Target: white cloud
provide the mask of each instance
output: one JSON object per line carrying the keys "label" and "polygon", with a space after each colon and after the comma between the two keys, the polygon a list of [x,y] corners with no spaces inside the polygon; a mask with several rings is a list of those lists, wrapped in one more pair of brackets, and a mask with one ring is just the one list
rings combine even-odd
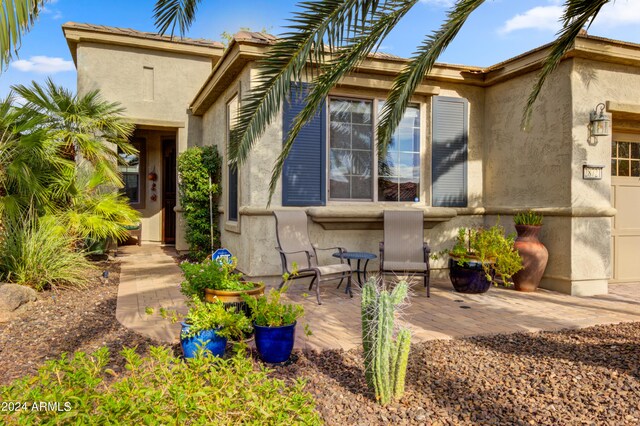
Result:
{"label": "white cloud", "polygon": [[506,21],[503,27],[499,29],[499,33],[506,34],[516,30],[531,29],[556,31],[560,28],[560,24],[559,20],[563,12],[563,7],[555,5],[551,5],[549,6],[542,6],[533,8],[521,14],[519,14]]}
{"label": "white cloud", "polygon": [[594,22],[594,26],[613,27],[624,25],[635,25],[640,24],[640,3],[636,0],[631,1],[617,0],[618,1],[608,3],[603,7]]}
{"label": "white cloud", "polygon": [[[560,19],[563,13],[563,8],[560,0],[549,0],[550,6],[541,6],[530,9],[523,13],[517,15],[506,21],[504,25],[499,29],[499,33],[504,34],[519,30],[530,29],[555,32],[560,29]],[[640,2],[636,0],[617,0],[604,5],[594,22],[593,28],[613,28],[626,25],[636,25],[640,24]],[[447,1],[445,0],[429,0],[432,1]]]}
{"label": "white cloud", "polygon": [[454,5],[455,1],[456,0],[421,0],[421,2],[438,7],[449,8]]}
{"label": "white cloud", "polygon": [[[44,15],[50,15],[53,20],[58,20],[63,17],[63,15],[61,11],[57,9],[44,6],[40,9],[40,13]],[[58,2],[56,1],[50,1],[49,3],[52,5]]]}
{"label": "white cloud", "polygon": [[75,69],[72,61],[68,61],[58,57],[34,56],[27,60],[23,59],[12,62],[11,67],[24,72],[32,72],[44,74],[52,74],[60,72],[71,71]]}

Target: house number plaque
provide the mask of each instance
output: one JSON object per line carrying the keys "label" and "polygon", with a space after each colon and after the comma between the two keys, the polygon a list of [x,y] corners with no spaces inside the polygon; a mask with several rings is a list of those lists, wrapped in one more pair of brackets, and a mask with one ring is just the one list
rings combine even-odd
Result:
{"label": "house number plaque", "polygon": [[583,165],[583,180],[602,180],[604,166],[602,165]]}

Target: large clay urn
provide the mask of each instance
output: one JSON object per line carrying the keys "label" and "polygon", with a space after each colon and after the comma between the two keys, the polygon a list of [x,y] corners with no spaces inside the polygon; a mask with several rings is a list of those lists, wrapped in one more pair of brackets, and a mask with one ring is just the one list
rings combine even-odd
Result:
{"label": "large clay urn", "polygon": [[515,247],[522,259],[524,268],[513,276],[513,280],[515,285],[515,289],[520,291],[531,292],[535,291],[538,287],[546,267],[548,259],[548,252],[545,246],[538,240],[538,234],[542,226],[526,225],[515,225],[517,233],[517,237],[515,241]]}

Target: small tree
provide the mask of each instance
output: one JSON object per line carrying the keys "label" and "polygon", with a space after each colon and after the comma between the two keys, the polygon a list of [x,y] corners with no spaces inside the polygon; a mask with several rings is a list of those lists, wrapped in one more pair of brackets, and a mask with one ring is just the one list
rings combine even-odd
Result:
{"label": "small tree", "polygon": [[219,179],[220,181],[221,159],[215,146],[208,146],[204,147],[192,147],[178,156],[179,193],[186,224],[186,240],[189,245],[190,256],[195,260],[201,261],[210,253],[213,248],[219,247],[218,214],[217,197],[220,192]]}

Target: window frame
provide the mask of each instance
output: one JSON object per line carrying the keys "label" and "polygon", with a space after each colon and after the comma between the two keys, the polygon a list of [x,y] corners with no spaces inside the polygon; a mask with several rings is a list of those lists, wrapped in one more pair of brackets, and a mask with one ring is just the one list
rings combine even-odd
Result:
{"label": "window frame", "polygon": [[[633,167],[632,163],[640,160],[631,156],[632,152],[631,145],[633,144],[637,146],[640,151],[640,140],[624,133],[615,133],[611,139],[611,145],[615,144],[618,151],[618,143],[625,143],[629,144],[629,151],[627,157],[619,157],[617,151],[614,157],[612,149],[610,153],[610,163],[616,162],[616,169],[614,174],[613,164],[611,164],[611,178],[621,178],[638,179],[639,176],[634,176],[632,173]],[[620,160],[628,160],[629,165],[628,175],[619,175],[619,164]]]}
{"label": "window frame", "polygon": [[[147,177],[146,164],[146,137],[134,137],[127,141],[138,150],[139,162],[138,178],[139,180],[138,194],[139,196],[138,201],[134,203],[129,200],[129,204],[133,209],[140,210],[144,209],[146,205],[146,181]],[[118,157],[120,157],[120,149],[116,148]],[[126,194],[122,193],[120,194],[126,197]],[[123,173],[119,170],[118,170],[121,174]]]}
{"label": "window frame", "polygon": [[[419,132],[420,147],[418,152],[420,161],[419,187],[417,193],[418,201],[391,201],[378,199],[378,169],[377,128],[379,121],[379,104],[386,100],[379,96],[335,93],[327,96],[326,105],[326,137],[327,141],[326,146],[326,193],[327,205],[331,203],[341,204],[346,203],[378,203],[399,206],[424,202],[425,198],[425,177],[423,168],[425,163],[425,151],[426,141],[424,140],[425,130],[425,116],[424,103],[420,100],[412,99],[409,104],[417,107],[419,112],[419,121],[420,125]],[[332,198],[330,193],[331,151],[331,122],[330,105],[332,99],[352,101],[368,101],[372,103],[372,162],[371,185],[372,197],[369,199],[358,199]]]}
{"label": "window frame", "polygon": [[236,171],[236,196],[237,216],[234,220],[230,218],[230,200],[229,195],[231,168],[229,164],[228,146],[230,142],[231,123],[232,118],[230,112],[230,106],[234,99],[237,104],[237,112],[240,107],[240,90],[239,89],[229,94],[225,99],[225,151],[225,156],[224,160],[225,168],[225,183],[224,188],[225,206],[224,210],[225,226],[225,230],[240,233],[240,227],[240,172],[239,167]]}

